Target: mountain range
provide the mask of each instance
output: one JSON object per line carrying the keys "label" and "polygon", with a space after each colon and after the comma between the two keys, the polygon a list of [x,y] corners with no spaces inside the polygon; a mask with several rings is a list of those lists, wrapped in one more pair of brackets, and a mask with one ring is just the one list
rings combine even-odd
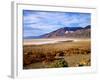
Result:
{"label": "mountain range", "polygon": [[87,25],[87,26],[83,28],[84,27],[66,27],[60,28],[56,30],[49,33],[38,36],[34,37],[35,36],[30,36],[26,38],[32,38],[30,39],[35,38],[90,38],[91,36],[91,25]]}
{"label": "mountain range", "polygon": [[41,38],[57,38],[61,37],[64,38],[62,37],[73,38],[90,38],[91,34],[91,29],[90,31],[91,25],[89,25],[83,28],[81,27],[65,27],[61,28],[49,33],[39,36]]}

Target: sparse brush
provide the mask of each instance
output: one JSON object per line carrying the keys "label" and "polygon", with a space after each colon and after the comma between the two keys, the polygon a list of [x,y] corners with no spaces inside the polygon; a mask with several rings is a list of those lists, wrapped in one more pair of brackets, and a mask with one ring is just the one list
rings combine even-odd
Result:
{"label": "sparse brush", "polygon": [[[52,67],[68,67],[68,63],[64,60],[63,59],[57,60],[55,59],[61,57],[66,57],[74,55],[90,55],[91,51],[90,47],[90,43],[88,42],[84,43],[86,42],[76,42],[78,43],[74,42],[76,43],[72,42],[67,42],[69,43],[65,42],[61,42],[60,44],[53,44],[37,45],[27,45],[23,46],[23,64],[24,66],[34,63],[41,62],[45,61],[43,62],[51,62],[51,68]],[[90,61],[87,62],[89,63],[85,65],[90,65]],[[81,67],[83,64],[80,64]],[[52,61],[53,61],[55,62],[52,63]]]}
{"label": "sparse brush", "polygon": [[55,60],[49,67],[53,68],[52,67],[58,68],[56,67],[68,67],[68,63],[63,59],[59,59],[61,60]]}

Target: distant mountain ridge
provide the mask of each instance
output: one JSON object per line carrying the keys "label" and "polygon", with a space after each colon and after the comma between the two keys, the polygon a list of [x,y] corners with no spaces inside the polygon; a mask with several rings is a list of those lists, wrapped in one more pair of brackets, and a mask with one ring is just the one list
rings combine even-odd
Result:
{"label": "distant mountain ridge", "polygon": [[49,33],[38,36],[31,36],[25,38],[27,39],[32,39],[36,38],[34,39],[39,38],[90,38],[91,36],[91,25],[87,25],[87,26],[83,28],[84,27],[66,27],[60,28],[56,30]]}
{"label": "distant mountain ridge", "polygon": [[40,38],[58,38],[60,37],[64,38],[62,37],[71,38],[90,38],[91,34],[90,30],[91,26],[92,25],[89,25],[83,28],[81,27],[66,27],[58,29],[54,31],[40,36]]}

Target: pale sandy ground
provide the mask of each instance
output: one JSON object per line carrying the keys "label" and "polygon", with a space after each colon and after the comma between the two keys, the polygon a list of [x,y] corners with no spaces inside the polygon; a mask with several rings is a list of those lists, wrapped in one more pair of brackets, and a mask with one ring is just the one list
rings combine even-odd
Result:
{"label": "pale sandy ground", "polygon": [[59,43],[61,41],[70,41],[68,40],[76,42],[79,41],[89,41],[91,39],[78,39],[66,38],[52,38],[50,39],[25,39],[23,43],[25,45],[37,45],[48,44]]}

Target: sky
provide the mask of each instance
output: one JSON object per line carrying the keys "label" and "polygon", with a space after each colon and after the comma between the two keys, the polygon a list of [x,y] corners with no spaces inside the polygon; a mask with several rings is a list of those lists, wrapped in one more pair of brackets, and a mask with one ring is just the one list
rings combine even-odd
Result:
{"label": "sky", "polygon": [[38,36],[51,32],[60,28],[67,27],[86,27],[86,26],[91,24],[91,15],[90,13],[86,13],[72,12],[56,12],[52,11],[54,12],[50,11],[41,11],[27,10],[23,10],[23,27],[24,35],[23,35],[24,37],[33,36]]}

